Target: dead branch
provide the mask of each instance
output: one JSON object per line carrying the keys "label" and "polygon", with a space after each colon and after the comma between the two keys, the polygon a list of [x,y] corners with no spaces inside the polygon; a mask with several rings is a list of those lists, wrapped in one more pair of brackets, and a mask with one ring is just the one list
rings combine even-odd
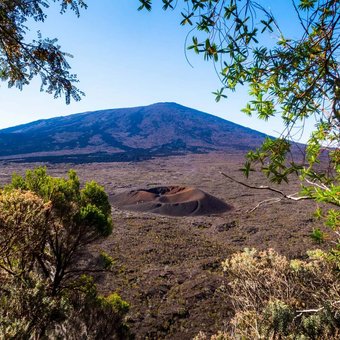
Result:
{"label": "dead branch", "polygon": [[258,186],[253,186],[237,180],[230,176],[222,172],[220,172],[220,174],[229,179],[239,184],[251,189],[262,190],[266,190],[274,192],[279,194],[285,198],[296,201],[308,199],[311,199],[311,197],[307,196],[300,196],[296,197],[297,193],[292,194],[288,195],[283,192],[283,191],[267,186],[262,186],[264,185]]}
{"label": "dead branch", "polygon": [[[323,310],[326,307],[319,307],[321,308],[313,309],[297,310],[296,312],[300,314],[298,314],[293,318],[295,319],[300,317],[305,313],[317,313]],[[334,301],[331,305],[332,307],[336,307],[334,306],[340,303],[340,299],[339,301]]]}
{"label": "dead branch", "polygon": [[304,313],[316,313],[324,309],[324,307],[321,307],[317,309],[313,309],[297,310],[296,312],[301,314]]}
{"label": "dead branch", "polygon": [[325,185],[321,183],[322,184],[319,184],[313,181],[311,181],[306,178],[305,177],[305,181],[309,184],[313,186],[321,189],[326,191],[330,191],[330,188],[329,188]]}
{"label": "dead branch", "polygon": [[269,204],[278,202],[282,200],[282,198],[269,198],[271,199],[267,199],[260,202],[253,208],[246,211],[246,213],[250,213],[254,211],[262,205],[265,204]]}

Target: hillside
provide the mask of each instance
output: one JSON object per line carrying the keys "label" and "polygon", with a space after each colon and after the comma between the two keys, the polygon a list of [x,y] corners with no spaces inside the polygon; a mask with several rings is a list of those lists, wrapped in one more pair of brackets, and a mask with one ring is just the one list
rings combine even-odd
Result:
{"label": "hillside", "polygon": [[156,156],[164,156],[194,153],[206,153],[212,151],[228,151],[237,153],[258,146],[264,138],[264,134],[227,121],[212,115],[173,103],[157,103],[150,106],[96,111],[37,121],[30,123],[0,130],[0,159],[7,159],[28,161],[77,162],[106,161],[122,161],[147,159]]}

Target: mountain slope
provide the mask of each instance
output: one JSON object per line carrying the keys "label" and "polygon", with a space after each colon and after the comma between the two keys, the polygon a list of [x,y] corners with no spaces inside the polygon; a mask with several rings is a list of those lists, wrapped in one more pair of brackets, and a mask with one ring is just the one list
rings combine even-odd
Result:
{"label": "mountain slope", "polygon": [[105,110],[75,114],[68,116],[36,121],[31,123],[0,130],[0,159],[19,159],[27,161],[45,160],[50,161],[76,161],[135,160],[158,156],[225,150],[235,152],[242,151],[259,146],[265,135],[206,113],[202,112],[173,103],[159,103],[148,106],[131,108]]}

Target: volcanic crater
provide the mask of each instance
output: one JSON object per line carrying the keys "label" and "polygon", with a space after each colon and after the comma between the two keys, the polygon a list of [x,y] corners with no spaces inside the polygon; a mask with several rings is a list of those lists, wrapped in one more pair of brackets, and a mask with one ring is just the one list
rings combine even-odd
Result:
{"label": "volcanic crater", "polygon": [[185,186],[163,186],[147,189],[138,189],[114,195],[113,200],[114,205],[121,209],[142,212],[147,212],[170,216],[195,216],[215,214],[221,214],[233,209],[234,208],[218,198],[211,195],[195,187]]}

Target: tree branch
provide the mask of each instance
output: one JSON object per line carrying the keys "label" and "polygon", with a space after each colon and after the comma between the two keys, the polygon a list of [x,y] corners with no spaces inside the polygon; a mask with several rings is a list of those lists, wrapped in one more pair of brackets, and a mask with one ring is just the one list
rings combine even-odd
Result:
{"label": "tree branch", "polygon": [[253,208],[246,211],[248,213],[250,213],[254,211],[262,205],[265,204],[275,203],[280,201],[283,199],[281,198],[269,198],[271,199],[267,199],[260,202]]}
{"label": "tree branch", "polygon": [[239,181],[228,175],[223,172],[220,172],[220,174],[229,179],[241,185],[251,189],[262,190],[266,190],[274,192],[279,194],[285,198],[296,201],[307,199],[311,199],[311,197],[307,196],[302,196],[296,197],[295,195],[299,194],[297,193],[296,193],[288,195],[283,192],[283,191],[267,186],[255,186],[249,185],[243,182]]}
{"label": "tree branch", "polygon": [[319,184],[313,181],[311,181],[306,178],[305,177],[305,181],[309,184],[315,187],[317,187],[321,189],[326,191],[330,191],[330,188],[329,188],[325,185],[321,183],[322,184]]}

